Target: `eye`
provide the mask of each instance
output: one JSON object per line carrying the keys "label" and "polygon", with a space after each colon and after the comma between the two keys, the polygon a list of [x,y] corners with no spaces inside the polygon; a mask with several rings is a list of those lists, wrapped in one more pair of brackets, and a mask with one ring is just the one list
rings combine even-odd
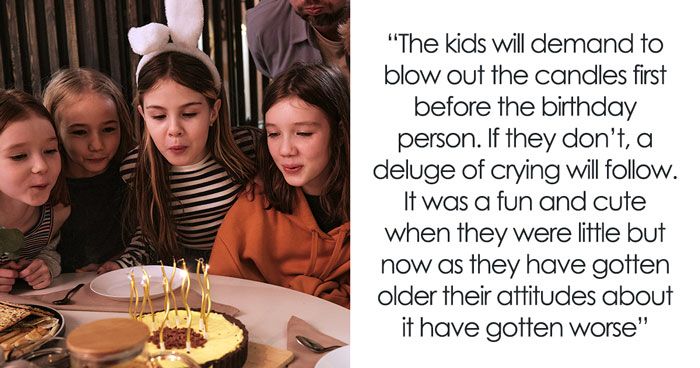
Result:
{"label": "eye", "polygon": [[279,132],[268,132],[267,135],[268,138],[274,138],[278,136],[279,136]]}
{"label": "eye", "polygon": [[309,137],[314,133],[312,132],[297,132],[297,135],[304,137]]}
{"label": "eye", "polygon": [[163,114],[161,115],[153,115],[152,114],[151,119],[161,121],[165,119],[166,117],[167,116]]}
{"label": "eye", "polygon": [[44,150],[44,153],[48,155],[53,155],[58,153],[58,150],[55,148],[52,148]]}
{"label": "eye", "polygon": [[10,159],[14,161],[21,161],[27,158],[27,154],[18,154],[10,156]]}
{"label": "eye", "polygon": [[187,112],[182,114],[183,117],[188,119],[197,116],[198,113],[196,112]]}
{"label": "eye", "polygon": [[116,127],[105,127],[103,130],[104,133],[112,133],[118,130],[117,129]]}
{"label": "eye", "polygon": [[77,136],[79,137],[84,136],[87,134],[87,130],[81,129],[77,130],[74,130],[69,132],[69,134],[73,136]]}

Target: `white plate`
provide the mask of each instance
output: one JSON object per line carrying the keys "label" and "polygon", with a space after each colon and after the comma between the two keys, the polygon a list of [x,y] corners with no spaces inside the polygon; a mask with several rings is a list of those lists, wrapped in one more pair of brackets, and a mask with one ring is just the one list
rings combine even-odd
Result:
{"label": "white plate", "polygon": [[[106,297],[117,300],[129,300],[131,290],[130,273],[133,269],[138,294],[143,296],[143,288],[141,283],[144,276],[142,270],[145,270],[149,276],[150,282],[150,297],[155,298],[163,295],[162,273],[160,265],[152,265],[148,266],[140,266],[115,270],[101,275],[92,280],[90,287],[93,292]],[[172,277],[173,272],[176,272],[172,285],[173,291],[181,287],[182,281],[185,277],[185,271],[179,268],[175,269],[169,266],[164,267],[168,280]]]}
{"label": "white plate", "polygon": [[315,368],[350,368],[350,345],[347,345],[330,352],[320,359],[315,366]]}

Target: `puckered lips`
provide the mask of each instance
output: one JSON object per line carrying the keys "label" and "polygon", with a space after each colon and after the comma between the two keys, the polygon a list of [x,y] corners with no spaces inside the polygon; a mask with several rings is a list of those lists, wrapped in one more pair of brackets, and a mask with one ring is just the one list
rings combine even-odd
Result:
{"label": "puckered lips", "polygon": [[177,145],[172,145],[168,147],[168,151],[175,154],[181,154],[185,152],[187,150],[188,146],[179,144],[175,144]]}
{"label": "puckered lips", "polygon": [[304,165],[298,164],[282,164],[282,169],[285,174],[295,174],[299,173],[302,169]]}
{"label": "puckered lips", "polygon": [[46,181],[38,181],[40,182],[35,182],[30,185],[30,189],[41,191],[48,189],[50,185],[50,182]]}

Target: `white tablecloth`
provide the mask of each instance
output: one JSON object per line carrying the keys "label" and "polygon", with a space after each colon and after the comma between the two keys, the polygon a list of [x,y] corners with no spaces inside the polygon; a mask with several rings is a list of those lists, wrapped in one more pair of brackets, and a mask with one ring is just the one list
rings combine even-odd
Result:
{"label": "white tablecloth", "polygon": [[[228,277],[210,275],[211,288],[213,301],[234,306],[241,311],[237,317],[245,324],[252,341],[269,345],[274,347],[286,349],[286,326],[289,318],[293,315],[305,320],[322,332],[347,343],[350,343],[350,311],[344,308],[319,298],[284,288],[263,283]],[[91,280],[95,277],[95,273],[73,273],[62,275],[55,279],[50,288],[20,293],[20,295],[43,294],[50,292],[69,289],[82,281],[88,287]],[[125,313],[89,312],[61,310],[66,320],[66,331],[69,332],[79,324],[99,319],[117,317],[127,317]]]}

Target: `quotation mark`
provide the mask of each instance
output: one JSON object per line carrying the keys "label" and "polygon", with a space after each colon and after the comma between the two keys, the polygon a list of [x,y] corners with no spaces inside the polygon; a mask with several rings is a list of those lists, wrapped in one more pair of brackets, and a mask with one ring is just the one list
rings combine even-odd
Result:
{"label": "quotation mark", "polygon": [[639,322],[640,326],[642,324],[646,325],[647,323],[647,317],[639,317]]}

